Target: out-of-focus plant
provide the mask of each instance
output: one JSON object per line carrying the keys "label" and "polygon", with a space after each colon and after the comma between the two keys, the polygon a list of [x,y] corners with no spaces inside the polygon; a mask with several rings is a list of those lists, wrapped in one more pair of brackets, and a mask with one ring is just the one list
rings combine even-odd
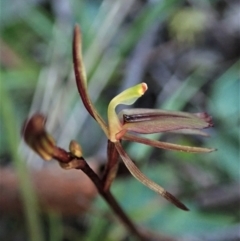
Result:
{"label": "out-of-focus plant", "polygon": [[169,23],[169,27],[170,33],[178,42],[188,44],[192,44],[196,42],[198,38],[200,38],[202,33],[207,27],[210,21],[209,20],[209,15],[205,12],[202,10],[188,7],[179,10],[176,12]]}
{"label": "out-of-focus plant", "polygon": [[77,87],[83,103],[88,112],[98,123],[108,138],[108,147],[107,149],[108,159],[102,179],[90,168],[82,156],[82,150],[78,143],[72,141],[69,146],[69,152],[64,150],[56,145],[53,137],[45,131],[45,125],[46,118],[40,114],[36,114],[29,120],[26,123],[23,130],[26,143],[45,160],[56,159],[64,169],[81,169],[93,182],[102,196],[129,230],[142,240],[146,238],[135,226],[121,208],[109,191],[111,184],[115,177],[118,169],[119,157],[120,156],[125,165],[134,177],[149,188],[158,193],[178,207],[184,210],[189,209],[170,193],[144,175],[133,162],[124,150],[121,144],[121,140],[126,140],[141,143],[155,147],[170,150],[197,153],[206,153],[214,151],[216,149],[186,146],[152,140],[140,136],[132,133],[143,134],[166,132],[173,132],[187,134],[196,134],[206,136],[207,134],[201,130],[213,126],[211,117],[205,113],[201,113],[191,114],[182,112],[147,109],[128,109],[116,114],[115,109],[117,105],[122,104],[128,105],[132,104],[140,97],[144,94],[148,86],[144,83],[139,84],[124,91],[112,99],[108,107],[108,123],[105,122],[93,105],[87,90],[87,80],[84,66],[82,58],[80,27],[76,26],[74,31],[73,48],[73,60]]}

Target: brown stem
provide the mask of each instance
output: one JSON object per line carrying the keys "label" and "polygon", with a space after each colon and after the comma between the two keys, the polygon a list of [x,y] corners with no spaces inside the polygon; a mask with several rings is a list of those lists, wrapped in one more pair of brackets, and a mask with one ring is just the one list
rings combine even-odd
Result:
{"label": "brown stem", "polygon": [[83,157],[78,157],[74,156],[70,153],[66,152],[65,150],[58,147],[55,147],[54,154],[54,159],[58,160],[61,163],[65,164],[69,163],[69,166],[71,166],[71,168],[79,169],[83,171],[92,181],[95,185],[99,193],[108,204],[114,212],[122,222],[125,227],[141,241],[145,241],[147,240],[139,231],[120,206],[116,200],[110,192],[111,191],[104,191],[104,186],[102,181],[99,177],[91,168],[87,163]]}
{"label": "brown stem", "polygon": [[[45,122],[45,117],[39,114],[32,117],[26,124],[24,128],[24,137],[28,145],[31,147],[40,155],[46,160],[55,159],[59,162],[61,167],[65,169],[81,169],[92,181],[98,190],[100,194],[105,200],[111,208],[130,232],[136,236],[140,240],[146,240],[143,236],[138,230],[119,205],[115,199],[109,191],[104,189],[104,183],[98,176],[89,166],[81,155],[81,149],[76,142],[70,142],[70,152],[67,151],[57,146],[55,146],[55,142],[51,136],[46,132],[44,128]],[[118,155],[114,146],[110,145],[108,151],[112,158],[114,158],[114,162],[110,166],[117,166],[117,159]],[[109,187],[112,180],[109,179]],[[117,172],[117,167],[113,169]],[[113,177],[116,173],[113,173]]]}
{"label": "brown stem", "polygon": [[109,205],[111,208],[119,218],[128,230],[136,236],[140,240],[146,240],[140,233],[132,222],[120,206],[110,191],[104,191],[104,188],[100,179],[97,174],[93,171],[84,159],[81,160],[83,160],[85,164],[83,165],[82,165],[81,169],[93,182],[97,188],[100,194],[105,200]]}
{"label": "brown stem", "polygon": [[108,145],[107,149],[108,161],[106,164],[103,177],[102,178],[102,182],[104,186],[104,190],[105,192],[109,190],[112,183],[116,176],[118,170],[119,162],[119,155],[113,142],[112,142],[108,140]]}

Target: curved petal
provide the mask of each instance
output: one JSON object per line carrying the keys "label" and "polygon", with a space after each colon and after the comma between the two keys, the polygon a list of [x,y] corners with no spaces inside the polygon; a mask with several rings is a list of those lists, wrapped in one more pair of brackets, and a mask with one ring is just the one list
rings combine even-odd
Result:
{"label": "curved petal", "polygon": [[130,172],[136,179],[149,188],[154,191],[158,193],[166,199],[174,204],[174,205],[183,210],[188,211],[188,208],[176,198],[171,194],[168,192],[163,188],[151,180],[142,173],[132,161],[125,151],[123,149],[120,143],[121,142],[116,142],[115,144],[118,151],[124,163]]}

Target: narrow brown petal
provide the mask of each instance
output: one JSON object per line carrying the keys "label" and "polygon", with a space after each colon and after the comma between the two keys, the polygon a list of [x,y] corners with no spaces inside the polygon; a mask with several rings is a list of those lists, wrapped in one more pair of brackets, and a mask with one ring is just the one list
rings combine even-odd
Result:
{"label": "narrow brown petal", "polygon": [[171,202],[179,208],[186,211],[189,211],[189,209],[175,197],[170,193],[166,191],[165,192],[163,195],[167,200]]}
{"label": "narrow brown petal", "polygon": [[126,117],[126,122],[135,122],[140,121],[149,120],[157,118],[157,119],[165,116],[170,117],[182,117],[191,118],[195,117],[203,119],[205,122],[209,122],[209,125],[212,121],[212,118],[206,112],[200,113],[191,113],[179,111],[174,111],[157,109],[139,108],[136,108],[132,109],[126,109],[122,110],[119,114],[119,116],[121,116],[125,115]]}
{"label": "narrow brown petal", "polygon": [[[197,134],[200,132],[195,130],[199,130],[213,126],[212,119],[208,114],[204,113],[200,113],[192,114],[183,112],[148,109],[127,109],[119,112],[119,117],[124,129],[138,133],[145,134],[164,132],[171,132],[183,130],[189,134]],[[200,133],[202,136],[203,134],[201,131]]]}
{"label": "narrow brown petal", "polygon": [[156,140],[152,140],[144,137],[131,134],[127,133],[121,138],[124,140],[126,140],[140,143],[151,146],[163,149],[170,150],[186,152],[191,153],[207,153],[215,151],[216,149],[211,148],[207,148],[195,147],[179,145],[171,143],[158,141]]}
{"label": "narrow brown petal", "polygon": [[87,91],[86,75],[85,70],[82,59],[82,41],[80,28],[77,24],[74,29],[73,48],[73,61],[75,74],[77,87],[85,107],[88,111],[91,116],[95,119],[94,113],[92,109],[92,104],[89,98]]}
{"label": "narrow brown petal", "polygon": [[207,128],[209,124],[199,122],[199,120],[195,120],[186,118],[182,118],[178,117],[174,118],[165,117],[157,120],[146,121],[133,123],[127,123],[123,125],[123,129],[134,132],[142,134],[148,134],[164,132],[169,132],[176,131],[184,129],[200,129]]}
{"label": "narrow brown petal", "polygon": [[91,116],[99,123],[106,135],[108,135],[107,127],[105,122],[98,113],[91,101],[87,90],[87,82],[84,64],[82,58],[82,46],[81,33],[80,29],[78,25],[76,25],[74,29],[73,46],[73,59],[74,69],[76,80],[77,87],[83,103],[85,107]]}
{"label": "narrow brown petal", "polygon": [[139,181],[146,186],[152,190],[156,192],[172,203],[179,208],[186,211],[188,210],[188,208],[172,195],[159,185],[151,180],[142,173],[132,161],[122,147],[120,142],[116,142],[115,144],[118,151],[124,163],[132,175]]}

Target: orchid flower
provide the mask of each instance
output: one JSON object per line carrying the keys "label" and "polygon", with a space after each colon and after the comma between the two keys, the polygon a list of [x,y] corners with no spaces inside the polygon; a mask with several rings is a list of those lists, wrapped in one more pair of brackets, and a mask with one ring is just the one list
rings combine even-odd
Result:
{"label": "orchid flower", "polygon": [[75,26],[73,44],[73,61],[77,87],[83,103],[89,113],[99,124],[108,139],[108,161],[105,168],[105,172],[102,179],[104,184],[105,191],[109,190],[110,186],[116,175],[120,156],[125,165],[130,172],[136,179],[149,188],[158,193],[181,209],[188,210],[188,208],[172,195],[159,185],[154,182],[144,175],[136,166],[128,155],[124,150],[121,144],[121,140],[126,140],[140,143],[163,149],[197,153],[206,153],[214,151],[215,149],[197,147],[185,146],[164,142],[148,139],[136,134],[143,134],[167,132],[173,132],[177,133],[207,135],[202,129],[213,126],[212,119],[207,113],[199,113],[193,114],[175,111],[171,111],[148,109],[126,109],[117,114],[115,109],[118,104],[131,105],[146,92],[148,87],[146,83],[142,83],[132,87],[124,91],[112,99],[109,104],[107,113],[108,117],[108,123],[106,123],[96,110],[88,94],[87,87],[87,81],[86,74],[82,58],[81,39],[81,34],[79,26]]}
{"label": "orchid flower", "polygon": [[[107,112],[108,122],[106,123],[104,119],[99,115],[92,102],[88,94],[86,74],[82,58],[81,41],[81,32],[77,25],[74,30],[73,47],[73,58],[74,68],[77,86],[80,96],[85,107],[89,113],[100,125],[108,140],[108,144],[107,153],[108,159],[99,189],[103,195],[107,194],[118,170],[119,156],[120,156],[126,167],[135,178],[147,187],[161,195],[166,199],[181,209],[188,210],[188,208],[176,198],[159,185],[151,180],[140,171],[122,147],[121,142],[125,140],[136,142],[155,147],[169,150],[196,153],[206,153],[214,151],[216,149],[186,146],[149,139],[137,134],[144,134],[170,132],[187,134],[208,135],[201,130],[213,126],[212,119],[207,113],[197,113],[193,114],[176,111],[172,111],[148,109],[126,109],[117,114],[115,109],[119,104],[131,105],[146,92],[148,87],[146,83],[141,83],[130,88],[120,93],[110,101]],[[60,166],[66,169],[79,168],[79,161],[82,157],[82,151],[80,146],[75,142],[70,142],[69,153],[56,146],[54,138],[46,132],[45,127],[46,118],[40,114],[35,114],[26,124],[23,131],[25,140],[28,145],[45,160],[50,160],[53,158],[59,161]]]}

